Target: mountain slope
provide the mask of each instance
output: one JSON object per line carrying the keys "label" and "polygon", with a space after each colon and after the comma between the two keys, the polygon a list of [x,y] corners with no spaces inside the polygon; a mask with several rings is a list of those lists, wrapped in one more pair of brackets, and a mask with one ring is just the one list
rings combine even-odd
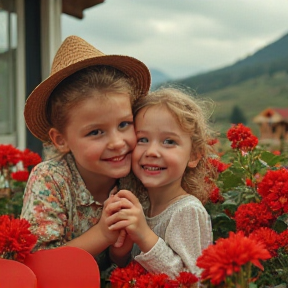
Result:
{"label": "mountain slope", "polygon": [[170,77],[165,74],[161,71],[156,69],[150,68],[151,77],[152,81],[152,89],[156,87],[160,84],[166,82],[170,80]]}
{"label": "mountain slope", "polygon": [[253,129],[255,133],[259,133],[258,128],[252,121],[255,116],[268,107],[277,108],[288,108],[288,74],[285,72],[278,72],[268,76],[268,74],[253,78],[246,81],[217,90],[208,92],[200,95],[201,97],[213,99],[216,105],[213,115],[213,121],[221,132],[225,132],[230,126],[230,120],[232,111],[235,106],[239,107],[247,119],[247,125]]}
{"label": "mountain slope", "polygon": [[271,75],[279,71],[288,71],[288,34],[287,34],[275,42],[261,49],[254,54],[229,66],[206,73],[173,82],[179,84],[183,84],[194,89],[199,93],[203,93],[217,90],[246,81],[253,78],[268,74]]}

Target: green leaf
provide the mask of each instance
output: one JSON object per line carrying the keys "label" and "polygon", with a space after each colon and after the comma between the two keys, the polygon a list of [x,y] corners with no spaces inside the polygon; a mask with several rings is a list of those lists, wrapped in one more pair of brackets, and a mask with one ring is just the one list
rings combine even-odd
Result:
{"label": "green leaf", "polygon": [[281,157],[273,154],[274,153],[267,152],[269,151],[263,151],[261,154],[261,160],[265,161],[269,166],[275,166],[276,164],[281,162]]}
{"label": "green leaf", "polygon": [[231,231],[235,232],[236,228],[236,226],[235,221],[230,218],[224,213],[219,213],[219,214],[212,216],[211,217],[212,224],[213,230],[214,241],[218,239],[219,238],[225,238],[227,237],[229,232]]}
{"label": "green leaf", "polygon": [[287,228],[288,215],[286,214],[282,214],[284,215],[279,216],[273,225],[272,228],[273,229],[279,233],[280,233],[286,230]]}
{"label": "green leaf", "polygon": [[234,200],[229,199],[224,202],[222,204],[223,209],[227,209],[233,213],[238,209],[238,205],[237,204]]}
{"label": "green leaf", "polygon": [[239,176],[235,175],[234,176],[231,172],[229,176],[228,172],[225,176],[228,176],[224,178],[222,178],[223,186],[224,189],[228,189],[239,186],[239,185],[243,185],[242,178]]}

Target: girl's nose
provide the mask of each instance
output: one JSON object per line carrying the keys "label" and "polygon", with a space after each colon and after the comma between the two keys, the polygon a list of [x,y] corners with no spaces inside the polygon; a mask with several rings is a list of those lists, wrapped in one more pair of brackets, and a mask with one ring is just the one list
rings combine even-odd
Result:
{"label": "girl's nose", "polygon": [[123,148],[125,146],[125,142],[122,133],[118,132],[114,132],[110,137],[108,145],[108,149],[115,150]]}
{"label": "girl's nose", "polygon": [[146,157],[160,157],[160,154],[158,145],[155,143],[150,143],[150,145],[148,146],[146,151],[145,154]]}

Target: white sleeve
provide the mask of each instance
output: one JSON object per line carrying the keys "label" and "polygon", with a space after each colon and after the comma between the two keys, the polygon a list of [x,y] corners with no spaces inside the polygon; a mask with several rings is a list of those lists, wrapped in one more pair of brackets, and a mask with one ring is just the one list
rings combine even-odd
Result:
{"label": "white sleeve", "polygon": [[202,204],[194,202],[179,209],[173,213],[166,230],[165,239],[159,238],[158,242],[153,246],[151,250],[146,253],[142,253],[134,258],[135,260],[141,264],[148,271],[156,273],[166,273],[168,276],[173,277],[178,276],[179,272],[184,271],[188,271],[200,277],[201,269],[196,266],[196,260],[201,254],[203,249],[212,243],[212,231],[210,217],[206,211]]}

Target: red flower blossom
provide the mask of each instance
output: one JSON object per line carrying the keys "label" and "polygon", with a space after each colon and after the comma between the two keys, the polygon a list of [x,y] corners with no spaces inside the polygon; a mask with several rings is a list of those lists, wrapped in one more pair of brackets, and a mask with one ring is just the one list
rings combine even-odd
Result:
{"label": "red flower blossom", "polygon": [[250,151],[254,149],[257,146],[258,142],[258,138],[252,134],[251,129],[245,126],[242,123],[235,125],[230,128],[227,133],[227,138],[232,142],[230,146],[234,149],[239,149],[245,151]]}
{"label": "red flower blossom", "polygon": [[272,224],[276,219],[276,218],[272,213],[265,203],[261,202],[259,203],[249,203],[240,205],[235,213],[235,219],[236,223],[237,231],[243,231],[245,235],[249,235],[253,230],[258,229],[261,227],[270,227]]}
{"label": "red flower blossom", "polygon": [[23,166],[26,168],[30,167],[28,166],[33,166],[39,164],[42,160],[39,154],[33,152],[28,149],[25,149],[22,154],[22,158]]}
{"label": "red flower blossom", "polygon": [[264,248],[264,244],[248,237],[244,236],[243,232],[234,233],[230,231],[229,237],[225,239],[222,238],[217,241],[215,245],[211,245],[203,251],[201,256],[197,260],[197,266],[204,269],[201,275],[202,280],[206,280],[210,279],[212,284],[217,285],[224,281],[226,277],[238,272],[241,270],[242,266],[250,262],[262,270],[263,267],[259,260],[265,260],[271,257],[268,251]]}
{"label": "red flower blossom", "polygon": [[175,279],[179,282],[178,287],[187,288],[191,287],[192,284],[197,283],[199,279],[193,274],[189,272],[180,272],[178,277]]}
{"label": "red flower blossom", "polygon": [[288,170],[284,168],[274,171],[271,170],[267,172],[262,180],[258,185],[258,192],[263,198],[263,199],[272,210],[281,214],[288,212]]}
{"label": "red flower blossom", "polygon": [[163,273],[159,274],[155,274],[150,273],[143,275],[137,279],[135,284],[135,288],[176,288],[180,286],[174,286],[177,285],[177,282],[169,280],[169,279],[168,275]]}
{"label": "red flower blossom", "polygon": [[212,146],[216,144],[217,142],[218,144],[218,139],[209,139],[207,142],[208,145]]}
{"label": "red flower blossom", "polygon": [[0,147],[0,168],[3,167],[11,165],[15,165],[17,163],[21,160],[21,151],[10,144],[6,145],[5,144],[1,144]]}
{"label": "red flower blossom", "polygon": [[19,182],[26,182],[28,180],[29,176],[29,171],[28,171],[22,170],[24,171],[19,171],[11,173],[11,175],[12,179],[13,179]]}
{"label": "red flower blossom", "polygon": [[191,273],[187,272],[181,272],[176,279],[170,279],[167,274],[163,273],[159,274],[155,274],[147,272],[142,266],[135,261],[132,261],[127,267],[123,268],[117,268],[112,271],[110,278],[111,286],[114,288],[132,288],[130,287],[139,288],[180,288],[178,287],[186,288],[190,288],[192,284],[197,283],[199,279]]}
{"label": "red flower blossom", "polygon": [[111,286],[114,288],[125,288],[132,287],[135,285],[136,279],[138,279],[141,275],[146,274],[147,274],[147,272],[138,262],[134,261],[132,261],[127,267],[123,268],[116,268],[116,269],[112,271],[110,278]]}
{"label": "red flower blossom", "polygon": [[246,181],[246,186],[250,187],[254,187],[255,185],[252,181],[252,180],[247,178]]}
{"label": "red flower blossom", "polygon": [[208,160],[211,164],[211,165],[217,169],[217,172],[221,173],[222,172],[226,170],[230,165],[231,164],[227,164],[222,162],[215,158],[208,158]]}
{"label": "red flower blossom", "polygon": [[275,231],[267,227],[262,227],[252,232],[250,236],[253,239],[263,242],[267,250],[268,250],[272,257],[276,257],[277,255],[277,251],[280,247],[281,246],[279,234]]}
{"label": "red flower blossom", "polygon": [[283,247],[285,250],[287,254],[288,252],[288,230],[287,230],[283,231],[283,232],[279,234],[279,239],[278,237],[280,247]]}
{"label": "red flower blossom", "polygon": [[209,197],[210,201],[213,203],[223,202],[224,201],[224,197],[220,194],[220,189],[217,187],[215,187],[212,191]]}
{"label": "red flower blossom", "polygon": [[2,215],[4,216],[0,216],[0,258],[16,260],[20,262],[23,262],[25,258],[30,252],[36,243],[38,238],[29,231],[30,223],[25,219],[15,219],[6,215]]}

